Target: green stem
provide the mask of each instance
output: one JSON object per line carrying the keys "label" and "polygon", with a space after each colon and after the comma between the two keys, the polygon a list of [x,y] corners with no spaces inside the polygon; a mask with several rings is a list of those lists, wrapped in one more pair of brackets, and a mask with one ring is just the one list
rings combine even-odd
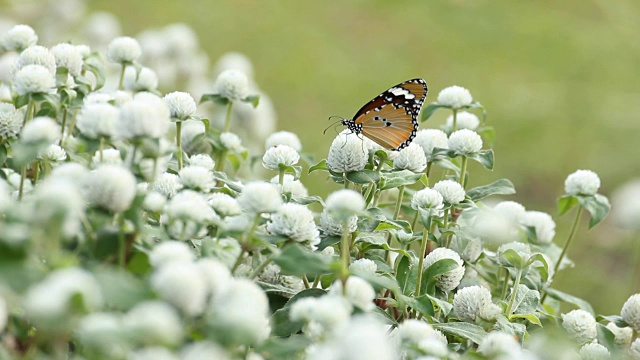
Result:
{"label": "green stem", "polygon": [[215,170],[218,171],[223,171],[224,167],[226,154],[226,150],[222,150],[219,154],[218,158],[216,160]]}
{"label": "green stem", "polygon": [[138,146],[137,143],[134,143],[133,147],[132,154],[130,162],[130,167],[132,170],[135,162],[135,158],[137,154],[137,150]]}
{"label": "green stem", "polygon": [[243,262],[245,253],[246,251],[243,249],[241,249],[241,251],[238,256],[232,268],[231,269],[231,274],[233,275],[238,267]]}
{"label": "green stem", "polygon": [[[448,226],[449,220],[448,222],[449,209],[445,209],[444,211],[443,222],[443,228],[446,232],[448,230]],[[442,242],[440,245],[444,247],[448,247],[447,238],[448,238],[448,234],[445,234],[443,238],[442,237]]]}
{"label": "green stem", "polygon": [[102,136],[100,136],[99,145],[99,155],[100,163],[102,164],[104,160],[103,156],[104,142],[104,137]]}
{"label": "green stem", "polygon": [[403,199],[404,192],[405,190],[405,186],[403,185],[399,187],[399,192],[393,216],[393,220],[397,220],[400,212]]}
{"label": "green stem", "polygon": [[285,169],[280,169],[279,172],[279,178],[278,176],[279,183],[281,187],[281,190],[285,191],[284,190],[284,181]]}
{"label": "green stem", "polygon": [[510,300],[507,309],[506,314],[507,318],[510,318],[514,302],[517,295],[518,287],[520,283],[522,273],[522,269],[518,269],[514,283],[512,292]]}
{"label": "green stem", "polygon": [[27,122],[27,121],[31,119],[33,116],[33,114],[32,113],[35,106],[35,102],[30,98],[27,105],[27,109],[26,109],[23,122],[23,127]]}
{"label": "green stem", "polygon": [[342,234],[340,244],[340,253],[342,268],[341,266],[340,277],[343,287],[343,294],[346,294],[346,282],[349,275],[350,252],[349,229],[348,223],[348,219],[345,219],[342,224]]}
{"label": "green stem", "polygon": [[257,267],[249,278],[250,279],[255,279],[264,269],[267,265],[268,265],[274,260],[275,254],[273,254],[271,255]]}
{"label": "green stem", "polygon": [[20,181],[19,188],[18,200],[21,201],[23,197],[24,188],[24,184],[26,177],[27,165],[24,165],[21,170],[21,177]]}
{"label": "green stem", "polygon": [[321,278],[320,278],[319,274],[318,276],[316,276],[312,285],[311,288],[316,288],[319,283]]}
{"label": "green stem", "polygon": [[419,255],[418,253],[419,258],[418,263],[418,271],[416,283],[416,288],[414,296],[416,297],[420,296],[422,276],[423,272],[423,264],[427,247],[428,241],[428,232],[426,227],[423,232],[423,236],[421,242],[421,249]]}
{"label": "green stem", "polygon": [[63,144],[64,137],[67,120],[67,115],[68,111],[67,108],[63,108],[62,115],[61,134],[59,142],[59,146],[62,146]]}
{"label": "green stem", "polygon": [[343,172],[344,188],[345,189],[349,189],[350,187],[350,181],[346,178],[346,174],[344,173]]}
{"label": "green stem", "polygon": [[419,212],[417,209],[411,224],[411,228],[415,231],[416,226],[418,218],[419,218]]}
{"label": "green stem", "polygon": [[465,186],[465,179],[467,167],[467,157],[463,155],[462,158],[461,170],[459,182],[462,187],[464,188]]}
{"label": "green stem", "polygon": [[125,220],[123,214],[117,214],[118,220],[119,229],[118,236],[118,243],[119,251],[118,262],[120,267],[123,268],[125,267],[126,257],[126,246],[124,230],[124,226]]}
{"label": "green stem", "polygon": [[229,132],[231,123],[231,117],[233,105],[233,102],[230,101],[227,110],[226,117],[225,121],[224,132]]}
{"label": "green stem", "polygon": [[510,276],[508,269],[500,267],[500,271],[505,273],[504,276],[504,280],[503,287],[501,295],[501,299],[506,300],[507,293]]}
{"label": "green stem", "polygon": [[126,68],[127,65],[123,63],[122,66],[121,75],[120,73],[119,81],[118,90],[122,90],[123,88],[123,81]]}
{"label": "green stem", "polygon": [[452,109],[453,113],[453,117],[452,128],[451,133],[455,132],[457,128],[457,109]]}
{"label": "green stem", "polygon": [[182,122],[177,120],[176,125],[176,142],[178,149],[178,154],[177,158],[178,162],[178,170],[182,169],[183,165],[183,154],[181,140],[181,132]]}
{"label": "green stem", "polygon": [[37,185],[38,180],[40,171],[40,164],[41,163],[37,162],[35,164],[33,176],[33,184],[34,186]]}
{"label": "green stem", "polygon": [[433,162],[432,161],[428,161],[430,162],[427,162],[427,166],[425,172],[427,177],[427,181],[429,178],[431,169],[432,169]]}
{"label": "green stem", "polygon": [[73,134],[75,127],[77,116],[78,111],[77,110],[74,110],[73,115],[71,119],[71,124],[70,122],[69,130],[67,134],[67,139],[71,136],[73,136]]}
{"label": "green stem", "polygon": [[306,274],[303,274],[302,278],[304,286],[305,286],[305,289],[307,289],[311,288],[311,286],[307,277]]}

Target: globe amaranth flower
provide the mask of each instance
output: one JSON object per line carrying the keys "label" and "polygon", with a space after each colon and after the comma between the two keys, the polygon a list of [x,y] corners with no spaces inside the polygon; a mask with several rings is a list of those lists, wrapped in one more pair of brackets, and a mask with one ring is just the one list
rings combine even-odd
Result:
{"label": "globe amaranth flower", "polygon": [[343,221],[354,215],[356,215],[360,212],[363,211],[366,205],[364,199],[361,194],[353,190],[343,189],[331,193],[327,198],[325,204],[325,209],[338,219]]}
{"label": "globe amaranth flower", "polygon": [[274,184],[263,182],[252,182],[247,184],[238,198],[237,197],[238,202],[243,209],[251,213],[256,214],[267,212],[274,212],[278,210],[282,203],[282,198],[279,191]]}
{"label": "globe amaranth flower", "polygon": [[440,193],[442,196],[445,203],[452,204],[457,204],[463,201],[465,197],[465,193],[464,189],[460,184],[455,181],[451,180],[442,180],[434,184],[433,189]]}
{"label": "globe amaranth flower", "polygon": [[138,59],[141,55],[141,49],[139,43],[134,39],[130,37],[119,37],[112,40],[107,49],[107,58],[109,62],[122,64],[126,63],[130,63]]}
{"label": "globe amaranth flower", "polygon": [[249,84],[247,76],[238,70],[226,70],[219,74],[215,82],[214,87],[221,96],[231,101],[235,102],[246,98],[249,92]]}
{"label": "globe amaranth flower", "polygon": [[195,101],[192,96],[188,93],[175,91],[165,95],[163,98],[171,113],[171,117],[177,119],[181,120],[185,120],[194,114],[197,108]]}
{"label": "globe amaranth flower", "polygon": [[614,342],[618,345],[620,345],[628,348],[630,346],[633,335],[633,329],[629,327],[618,327],[615,323],[611,322],[605,326],[614,334]]}
{"label": "globe amaranth flower", "polygon": [[526,211],[524,216],[521,220],[522,225],[531,227],[535,228],[536,238],[536,243],[541,244],[547,244],[551,243],[555,235],[555,223],[550,215],[546,213],[537,211]]}
{"label": "globe amaranth flower", "polygon": [[562,326],[568,333],[572,337],[580,344],[584,344],[592,341],[597,336],[596,321],[594,317],[588,312],[582,309],[578,309],[562,315]]}
{"label": "globe amaranth flower", "polygon": [[152,266],[157,267],[163,266],[171,262],[176,261],[181,263],[186,262],[190,262],[195,259],[195,255],[189,247],[184,242],[174,241],[165,241],[156,245],[149,253],[149,260]]}
{"label": "globe amaranth flower", "polygon": [[467,155],[479,152],[482,148],[483,144],[480,135],[473,131],[468,129],[462,129],[454,132],[450,135],[448,145],[449,149],[453,150],[457,154]]}
{"label": "globe amaranth flower", "polygon": [[131,334],[131,339],[137,343],[171,346],[179,344],[183,337],[183,330],[181,321],[179,315],[175,309],[164,301],[154,300],[137,303],[124,317],[123,322],[124,327],[128,334]]}
{"label": "globe amaranth flower", "polygon": [[349,270],[355,274],[368,275],[373,275],[377,272],[377,267],[376,263],[372,260],[364,258],[356,260],[349,265]]}
{"label": "globe amaranth flower", "polygon": [[525,261],[527,261],[531,254],[531,250],[528,244],[516,241],[513,241],[502,245],[498,248],[497,253],[498,260],[502,266],[511,266],[504,256],[505,252],[509,250],[513,250]]}
{"label": "globe amaranth flower", "polygon": [[242,149],[241,140],[238,135],[235,134],[230,132],[224,132],[220,134],[220,140],[224,148],[227,150],[235,152],[240,152]]}
{"label": "globe amaranth flower", "polygon": [[112,137],[116,132],[115,127],[119,117],[119,109],[112,105],[107,103],[89,103],[84,105],[78,115],[77,122],[77,126],[81,133],[85,136],[92,139],[96,139],[100,137]]}
{"label": "globe amaranth flower", "polygon": [[[188,344],[180,350],[179,359],[186,360],[218,359],[223,360],[230,360],[232,357],[222,348],[218,345],[210,341],[202,340]],[[261,360],[261,358],[256,359],[252,359],[249,354],[246,359],[251,360]]]}
{"label": "globe amaranth flower", "polygon": [[602,360],[611,358],[611,354],[606,347],[600,344],[596,343],[588,343],[581,347],[579,353],[581,360]]}
{"label": "globe amaranth flower", "polygon": [[92,162],[94,167],[98,168],[97,167],[101,165],[122,165],[123,162],[120,151],[118,149],[111,148],[107,149],[103,149],[101,154],[100,151],[97,151],[92,158]]}
{"label": "globe amaranth flower", "polygon": [[308,243],[311,248],[315,249],[316,245],[320,242],[319,233],[315,223],[313,214],[306,206],[293,203],[285,203],[271,216],[271,220],[267,225],[267,230],[271,233],[287,237],[292,240],[302,243]]}
{"label": "globe amaranth flower", "polygon": [[302,145],[300,140],[296,134],[291,132],[285,131],[280,131],[270,135],[265,142],[265,150],[277,145],[285,145],[289,146],[298,152],[302,151]]}
{"label": "globe amaranth flower", "polygon": [[77,327],[77,334],[79,342],[83,347],[102,355],[113,358],[122,358],[126,352],[126,336],[123,335],[123,326],[120,314],[103,312],[97,312],[86,315],[80,320]]}
{"label": "globe amaranth flower", "polygon": [[[456,129],[464,129],[475,130],[479,127],[480,122],[478,118],[475,114],[464,111],[461,111],[456,113]],[[450,115],[446,121],[446,127],[451,130],[453,126],[453,115]]]}
{"label": "globe amaranth flower", "polygon": [[[294,196],[303,197],[308,197],[308,191],[304,185],[300,180],[295,180],[294,176],[290,174],[285,174],[283,178],[282,193],[290,193]],[[270,179],[271,184],[279,184],[279,176],[277,175]]]}
{"label": "globe amaranth flower", "polygon": [[454,295],[453,308],[459,320],[466,322],[475,323],[476,319],[483,319],[487,321],[495,321],[497,315],[501,312],[501,308],[497,305],[492,303],[492,299],[490,291],[482,286],[474,285],[476,286],[469,286],[458,290],[458,292]]}
{"label": "globe amaranth flower", "polygon": [[393,336],[397,338],[401,343],[406,343],[410,346],[415,345],[426,339],[434,339],[443,345],[447,346],[447,339],[440,331],[435,329],[429,324],[423,321],[415,319],[407,319],[398,325],[397,329],[393,332]]}
{"label": "globe amaranth flower", "polygon": [[164,211],[171,221],[177,220],[188,221],[192,221],[198,223],[202,223],[211,221],[215,219],[216,215],[207,202],[202,194],[196,192],[191,190],[182,190],[170,199]]}
{"label": "globe amaranth flower", "polygon": [[43,227],[50,228],[58,226],[63,236],[69,237],[74,236],[79,234],[81,229],[81,222],[85,205],[85,200],[81,194],[80,185],[76,183],[60,177],[49,176],[35,188],[33,196],[29,199],[33,209],[31,218],[39,222]]}
{"label": "globe amaranth flower", "polygon": [[394,161],[394,169],[404,169],[412,171],[417,173],[422,171],[426,168],[427,162],[425,154],[421,146],[412,142],[410,145],[405,148],[401,150],[397,156]]}
{"label": "globe amaranth flower", "polygon": [[20,136],[20,141],[27,144],[40,143],[54,143],[60,135],[61,128],[54,120],[48,117],[36,117],[28,122],[22,129]]}
{"label": "globe amaranth flower", "polygon": [[180,180],[184,186],[184,187],[204,192],[208,192],[214,187],[215,183],[214,177],[212,172],[208,169],[204,167],[190,165],[182,168],[178,173]]}
{"label": "globe amaranth flower", "polygon": [[514,222],[518,223],[524,218],[526,211],[525,207],[519,203],[512,201],[502,201],[494,206],[494,210]]}
{"label": "globe amaranth flower", "polygon": [[112,101],[114,101],[114,97],[112,94],[103,92],[93,92],[91,93],[86,95],[83,103],[86,108],[87,105],[94,104],[106,104]]}
{"label": "globe amaranth flower", "polygon": [[[351,276],[347,279],[346,286],[346,299],[353,305],[365,311],[371,311],[375,308],[375,304],[373,302],[376,296],[375,290],[373,288],[367,281],[357,276]],[[342,286],[343,288],[342,282],[338,280],[332,284],[329,290],[329,294],[335,296],[342,296],[343,292]]]}
{"label": "globe amaranth flower", "polygon": [[478,352],[491,359],[505,358],[506,359],[518,359],[523,357],[523,352],[520,345],[514,337],[513,335],[498,331],[493,331],[488,334],[485,337],[478,346]]}
{"label": "globe amaranth flower", "polygon": [[414,210],[423,209],[431,209],[438,210],[444,207],[442,195],[438,191],[429,188],[425,188],[420,190],[413,195],[411,202],[411,206]]}
{"label": "globe amaranth flower", "polygon": [[195,154],[188,158],[188,161],[189,165],[194,166],[198,166],[203,167],[209,170],[214,170],[215,163],[214,161],[209,155],[205,154]]}
{"label": "globe amaranth flower", "polygon": [[629,349],[629,354],[635,359],[640,358],[640,337],[632,342]]}
{"label": "globe amaranth flower", "polygon": [[291,147],[287,145],[277,145],[268,149],[263,156],[263,166],[268,169],[275,170],[279,170],[279,165],[282,164],[288,166],[292,166],[298,163],[300,157],[297,151]]}
{"label": "globe amaranth flower", "polygon": [[2,46],[5,50],[9,51],[13,51],[20,52],[29,47],[36,44],[38,40],[38,37],[34,30],[29,25],[16,25],[9,29],[2,40]]}
{"label": "globe amaranth flower", "polygon": [[0,139],[6,140],[7,139],[12,139],[16,138],[22,128],[24,117],[23,113],[21,111],[17,111],[13,105],[8,103],[0,102]]}
{"label": "globe amaranth flower", "polygon": [[361,140],[356,136],[343,131],[332,141],[326,163],[328,168],[333,172],[342,173],[363,170],[368,160],[368,153]]}
{"label": "globe amaranth flower", "polygon": [[[322,231],[325,236],[341,236],[343,231],[343,222],[337,219],[326,209],[324,209],[320,217],[320,227]],[[347,230],[350,233],[356,231],[357,227],[357,223],[358,217],[355,215],[348,217],[346,222]]]}
{"label": "globe amaranth flower", "polygon": [[16,72],[13,79],[15,92],[19,95],[47,93],[52,91],[55,86],[55,78],[46,68],[40,65],[26,65]]}
{"label": "globe amaranth flower", "polygon": [[120,166],[108,165],[103,165],[89,173],[86,182],[86,197],[91,204],[100,207],[115,213],[123,212],[129,208],[136,194],[136,180],[132,173],[127,169]]}
{"label": "globe amaranth flower", "polygon": [[179,176],[169,173],[165,172],[158,177],[153,183],[152,189],[169,198],[170,198],[176,195],[183,187],[183,185],[180,180]]}
{"label": "globe amaranth flower", "polygon": [[62,43],[52,47],[50,50],[55,59],[57,67],[63,67],[68,69],[69,75],[76,77],[81,74],[82,70],[83,62],[83,58],[79,51],[77,47],[71,44],[67,43]]}
{"label": "globe amaranth flower", "polygon": [[57,163],[62,162],[67,159],[67,154],[63,148],[56,144],[52,144],[38,152],[37,157],[38,159],[46,161],[53,163]]}
{"label": "globe amaranth flower", "polygon": [[14,68],[13,73],[15,74],[24,67],[28,65],[40,65],[45,67],[53,77],[56,73],[56,64],[55,57],[51,54],[50,50],[42,46],[35,45],[28,48],[21,52],[14,64]]}
{"label": "globe amaranth flower", "polygon": [[139,70],[133,67],[126,67],[125,73],[123,81],[123,85],[126,90],[137,91],[152,91],[157,89],[158,83],[158,78],[156,74],[152,69],[145,67],[140,68]]}
{"label": "globe amaranth flower", "polygon": [[202,314],[205,308],[208,297],[208,286],[205,279],[202,275],[198,266],[192,262],[179,262],[173,261],[158,268],[151,276],[150,280],[151,286],[157,295],[162,299],[173,305],[189,316],[196,316]]}
{"label": "globe amaranth flower", "polygon": [[636,331],[640,331],[640,294],[635,294],[630,297],[627,300],[624,304],[621,311],[621,315],[624,321],[631,327]]}
{"label": "globe amaranth flower", "polygon": [[158,98],[159,102],[151,99],[153,98],[138,98],[124,104],[120,108],[120,112],[117,127],[120,136],[127,139],[140,137],[157,138],[163,137],[168,130],[170,124],[169,111],[162,101]]}
{"label": "globe amaranth flower", "polygon": [[417,132],[416,136],[412,142],[415,143],[422,147],[428,162],[432,162],[435,158],[433,152],[435,148],[448,149],[448,135],[441,130],[437,129],[422,129]]}
{"label": "globe amaranth flower", "polygon": [[442,259],[451,259],[458,263],[458,266],[450,271],[435,277],[436,281],[436,286],[444,291],[449,291],[455,289],[459,284],[464,274],[465,270],[464,263],[458,254],[453,250],[446,248],[437,248],[425,257],[423,265],[425,269],[429,267],[436,262]]}
{"label": "globe amaranth flower", "polygon": [[149,191],[146,195],[143,201],[142,207],[146,210],[152,212],[158,212],[162,211],[167,200],[165,196],[155,191]]}
{"label": "globe amaranth flower", "polygon": [[161,360],[177,360],[175,353],[165,347],[161,346],[146,346],[132,351],[128,354],[128,358],[134,360],[150,360],[154,359]]}
{"label": "globe amaranth flower", "polygon": [[472,103],[473,99],[469,91],[465,88],[458,86],[450,86],[440,91],[438,95],[437,101],[441,104],[452,108],[453,109],[459,109]]}
{"label": "globe amaranth flower", "polygon": [[240,214],[242,210],[237,200],[229,195],[222,193],[214,193],[209,196],[208,201],[209,204],[220,217],[234,216]]}
{"label": "globe amaranth flower", "polygon": [[201,258],[195,263],[198,268],[200,273],[204,278],[208,293],[215,295],[224,290],[226,286],[232,279],[231,273],[225,264],[213,258]]}
{"label": "globe amaranth flower", "polygon": [[341,296],[326,295],[319,297],[308,297],[302,298],[291,305],[289,316],[292,321],[300,321],[304,322],[303,331],[309,338],[320,338],[328,334],[340,326],[347,323],[352,311],[352,305]]}
{"label": "globe amaranth flower", "polygon": [[584,194],[585,195],[595,195],[599,188],[601,183],[599,178],[597,174],[590,170],[578,170],[571,174],[566,178],[565,183],[565,191],[567,194],[574,195]]}

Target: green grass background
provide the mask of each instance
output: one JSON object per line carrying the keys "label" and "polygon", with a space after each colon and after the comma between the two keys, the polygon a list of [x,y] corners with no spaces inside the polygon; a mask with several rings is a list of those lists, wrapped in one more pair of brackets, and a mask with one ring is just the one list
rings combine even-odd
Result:
{"label": "green grass background", "polygon": [[[428,103],[435,100],[440,89],[453,84],[467,87],[488,111],[488,124],[496,128],[496,168],[490,173],[475,165],[471,169],[471,187],[505,177],[514,181],[518,194],[509,198],[523,203],[528,209],[555,212],[555,199],[563,193],[563,181],[568,174],[580,168],[595,170],[602,178],[602,193],[608,195],[622,183],[640,174],[638,142],[640,138],[640,2],[632,0],[498,1],[481,0],[429,1],[248,1],[203,1],[114,0],[88,2],[89,10],[108,10],[119,17],[126,35],[134,35],[146,28],[181,22],[192,25],[213,62],[226,51],[240,51],[252,59],[258,84],[271,96],[279,116],[278,129],[297,132],[306,151],[325,158],[334,133],[322,134],[330,115],[352,116],[365,102],[391,85],[413,77],[423,77],[429,85]],[[640,291],[634,256],[640,238],[616,230],[610,220],[587,233],[585,218],[569,253],[577,267],[559,273],[554,286],[589,300],[601,314],[618,313],[627,296]],[[321,175],[313,174],[304,180],[312,193],[323,195],[338,187]],[[557,219],[556,243],[562,246],[572,219],[572,214]],[[444,111],[420,126],[436,127],[444,123]]]}

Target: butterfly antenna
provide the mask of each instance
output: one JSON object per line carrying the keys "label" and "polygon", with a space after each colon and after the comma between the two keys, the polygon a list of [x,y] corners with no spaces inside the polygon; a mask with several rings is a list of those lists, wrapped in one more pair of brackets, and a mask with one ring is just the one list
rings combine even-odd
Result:
{"label": "butterfly antenna", "polygon": [[328,126],[323,132],[323,134],[326,134],[326,132],[329,128],[334,127],[339,124],[344,120],[344,118],[337,116],[332,116],[328,118],[330,119],[333,118],[337,118],[341,119],[337,121]]}

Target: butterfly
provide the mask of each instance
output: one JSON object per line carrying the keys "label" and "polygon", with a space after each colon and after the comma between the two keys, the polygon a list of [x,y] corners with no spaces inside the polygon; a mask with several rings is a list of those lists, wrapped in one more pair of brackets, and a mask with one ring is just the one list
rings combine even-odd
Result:
{"label": "butterfly", "polygon": [[352,133],[361,134],[385,148],[391,150],[400,150],[408,146],[416,135],[418,124],[417,118],[427,94],[428,89],[424,80],[420,78],[408,80],[392,87],[371,100],[356,113],[352,119],[342,119],[341,124],[347,127]]}

